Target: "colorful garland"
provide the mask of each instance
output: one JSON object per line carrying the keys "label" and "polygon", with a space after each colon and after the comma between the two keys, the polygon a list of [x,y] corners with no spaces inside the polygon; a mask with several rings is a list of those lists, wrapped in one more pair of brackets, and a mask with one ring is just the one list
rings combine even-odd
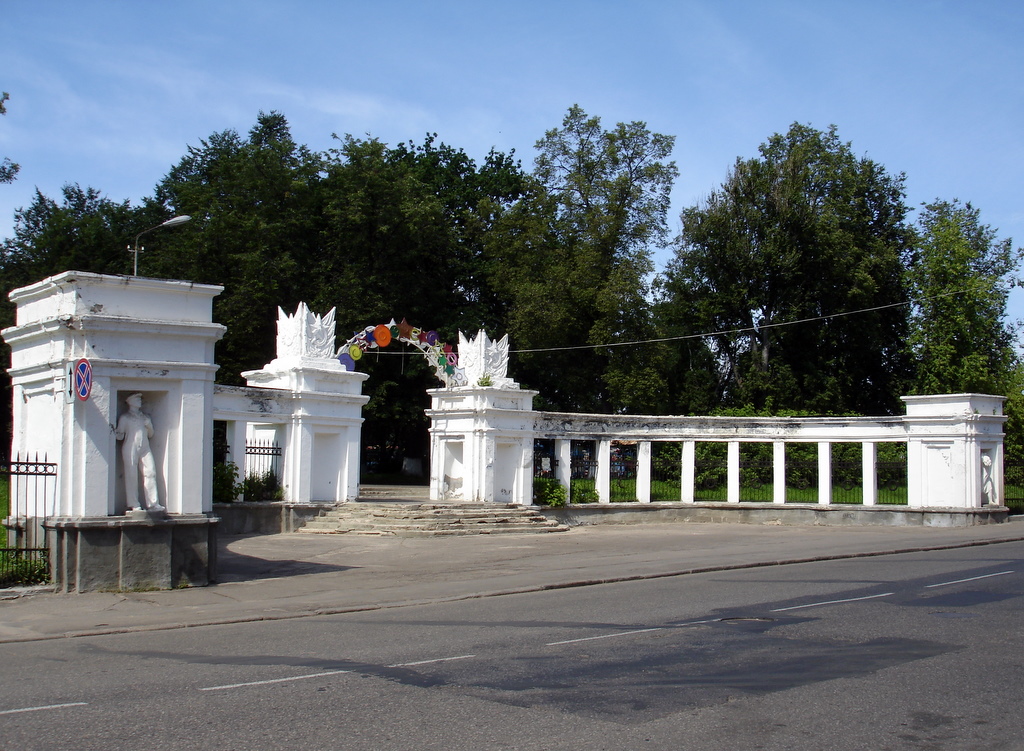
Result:
{"label": "colorful garland", "polygon": [[387,347],[395,340],[411,344],[420,350],[434,368],[437,376],[447,386],[457,386],[466,385],[467,379],[462,369],[458,367],[458,355],[451,345],[439,341],[437,332],[413,327],[404,317],[401,323],[396,323],[393,318],[388,324],[371,325],[356,333],[338,350],[337,358],[347,371],[356,371],[355,364],[368,350]]}

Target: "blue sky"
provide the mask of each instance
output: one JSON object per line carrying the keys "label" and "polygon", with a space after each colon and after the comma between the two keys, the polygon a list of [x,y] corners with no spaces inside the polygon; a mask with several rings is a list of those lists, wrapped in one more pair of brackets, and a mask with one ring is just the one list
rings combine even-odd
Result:
{"label": "blue sky", "polygon": [[[970,200],[1001,236],[1024,245],[1024,213],[1020,192],[1024,160],[1021,125],[1024,120],[1024,4],[1013,1],[871,0],[690,1],[685,0],[461,2],[281,0],[73,0],[0,0],[0,89],[10,93],[7,116],[0,118],[0,153],[23,165],[16,183],[0,186],[0,237],[11,236],[15,209],[29,204],[36,188],[55,199],[66,182],[97,188],[113,200],[141,201],[190,146],[225,128],[247,133],[261,110],[286,114],[296,140],[317,151],[332,147],[331,133],[374,136],[388,143],[422,140],[427,131],[481,160],[490,148],[515,151],[529,169],[537,142],[576,103],[610,127],[620,121],[645,121],[650,129],[676,137],[674,157],[679,170],[669,224],[676,232],[679,212],[721,183],[735,158],[756,155],[758,144],[797,121],[823,129],[834,123],[855,151],[907,175],[908,202],[913,206],[937,198]],[[1010,318],[1024,318],[1024,292],[1013,293]]]}

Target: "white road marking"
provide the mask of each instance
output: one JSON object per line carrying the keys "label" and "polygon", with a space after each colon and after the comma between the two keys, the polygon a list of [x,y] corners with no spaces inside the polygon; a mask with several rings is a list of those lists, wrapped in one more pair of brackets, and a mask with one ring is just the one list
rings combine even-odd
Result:
{"label": "white road marking", "polygon": [[973,581],[1014,573],[1014,571],[1009,570],[1000,572],[962,579],[938,583],[926,586],[925,588],[933,588]]}
{"label": "white road marking", "polygon": [[207,687],[203,687],[198,690],[202,691],[208,691],[225,690],[244,687],[256,686],[325,677],[353,672],[349,670],[337,670],[335,671],[328,671],[312,674],[308,674],[276,679],[271,679]]}
{"label": "white road marking", "polygon": [[866,600],[890,596],[895,594],[891,592],[868,596],[855,598],[816,602],[800,605],[774,609],[769,612],[779,612],[835,604],[839,604]]}
{"label": "white road marking", "polygon": [[604,639],[637,634],[646,633],[663,630],[663,627],[650,628],[625,632],[620,632],[595,636],[553,642],[546,645],[548,646],[554,646],[575,643]]}
{"label": "white road marking", "polygon": [[19,713],[39,711],[79,706],[87,706],[87,702],[71,702],[69,703],[65,703],[22,708],[0,711],[0,715],[6,715]]}
{"label": "white road marking", "polygon": [[449,661],[468,659],[476,657],[476,655],[465,655],[441,658],[404,663],[390,665],[386,666],[389,668],[410,667]]}

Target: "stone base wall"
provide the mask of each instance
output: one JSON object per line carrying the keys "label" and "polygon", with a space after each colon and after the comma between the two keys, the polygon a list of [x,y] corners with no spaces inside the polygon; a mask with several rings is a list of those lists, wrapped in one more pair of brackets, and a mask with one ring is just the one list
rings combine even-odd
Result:
{"label": "stone base wall", "polygon": [[905,507],[822,506],[807,504],[765,505],[713,503],[610,503],[606,504],[578,504],[559,508],[537,507],[542,514],[569,526],[580,526],[600,524],[681,523],[742,523],[766,525],[869,526],[907,526],[960,527],[1005,522],[1008,516],[1007,507],[988,507],[977,509],[912,509]]}
{"label": "stone base wall", "polygon": [[119,591],[135,591],[207,585],[216,580],[217,529],[219,519],[202,514],[156,518],[115,518],[105,517],[52,519],[46,525],[49,533],[51,577],[58,592]]}
{"label": "stone base wall", "polygon": [[333,504],[300,504],[284,502],[239,502],[237,503],[214,504],[214,512],[220,520],[219,531],[220,535],[274,534],[295,532],[326,509],[333,507]]}

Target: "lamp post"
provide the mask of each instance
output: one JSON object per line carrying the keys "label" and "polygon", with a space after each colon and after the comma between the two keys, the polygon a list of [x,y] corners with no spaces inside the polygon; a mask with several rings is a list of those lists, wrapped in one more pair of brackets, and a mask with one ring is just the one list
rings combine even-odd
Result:
{"label": "lamp post", "polygon": [[134,263],[133,276],[138,276],[138,255],[140,251],[139,242],[140,237],[145,234],[154,230],[165,227],[174,227],[188,222],[192,218],[188,215],[179,215],[165,221],[165,222],[142,231],[135,237],[134,247],[129,246],[128,251],[134,253]]}

